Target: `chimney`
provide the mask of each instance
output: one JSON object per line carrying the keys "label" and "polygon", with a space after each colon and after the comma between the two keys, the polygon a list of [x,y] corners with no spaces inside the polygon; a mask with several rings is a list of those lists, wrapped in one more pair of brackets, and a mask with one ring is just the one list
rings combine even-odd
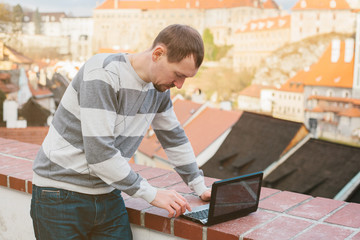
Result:
{"label": "chimney", "polygon": [[331,62],[334,63],[338,62],[340,55],[340,47],[341,43],[340,39],[333,39],[331,45]]}
{"label": "chimney", "polygon": [[114,0],[114,8],[117,9],[118,9],[118,0]]}

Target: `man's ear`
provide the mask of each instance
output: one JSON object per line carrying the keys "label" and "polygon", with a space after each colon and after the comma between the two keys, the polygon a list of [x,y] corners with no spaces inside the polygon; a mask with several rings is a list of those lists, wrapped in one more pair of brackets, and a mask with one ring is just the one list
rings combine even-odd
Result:
{"label": "man's ear", "polygon": [[152,60],[155,62],[157,62],[160,58],[166,54],[166,48],[165,50],[164,46],[159,45],[155,47],[152,52]]}

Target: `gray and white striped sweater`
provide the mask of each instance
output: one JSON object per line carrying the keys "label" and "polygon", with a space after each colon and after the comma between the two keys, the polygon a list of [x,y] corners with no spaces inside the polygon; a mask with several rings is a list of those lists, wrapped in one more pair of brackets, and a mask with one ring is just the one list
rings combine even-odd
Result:
{"label": "gray and white striped sweater", "polygon": [[138,174],[133,171],[127,162],[134,154],[151,124],[168,157],[176,170],[187,184],[200,196],[206,189],[203,177],[202,171],[198,169],[192,147],[177,119],[173,109],[170,97],[170,91],[160,92],[155,89],[152,83],[145,83],[135,72],[125,54],[98,54],[89,59],[80,70],[67,89],[56,112],[48,133],[38,153],[33,166],[34,173],[33,184],[40,186],[55,187],[88,194],[101,194],[110,192],[115,188],[121,190],[134,197],[141,197],[150,203],[155,197],[157,190]]}

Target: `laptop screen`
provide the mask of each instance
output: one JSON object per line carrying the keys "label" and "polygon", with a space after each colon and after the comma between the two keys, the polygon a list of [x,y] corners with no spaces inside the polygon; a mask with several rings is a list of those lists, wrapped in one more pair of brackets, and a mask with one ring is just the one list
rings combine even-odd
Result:
{"label": "laptop screen", "polygon": [[212,196],[212,201],[209,214],[216,220],[227,220],[241,216],[245,216],[251,212],[256,211],[258,206],[263,173],[259,172],[254,174],[238,177],[216,182],[213,186],[212,193],[217,196]]}

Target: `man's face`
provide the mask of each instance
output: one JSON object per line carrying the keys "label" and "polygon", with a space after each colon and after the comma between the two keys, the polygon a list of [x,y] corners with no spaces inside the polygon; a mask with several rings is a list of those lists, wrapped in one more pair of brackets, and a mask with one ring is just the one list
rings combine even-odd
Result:
{"label": "man's face", "polygon": [[195,66],[195,62],[192,55],[185,58],[179,62],[169,63],[165,53],[162,54],[155,56],[155,62],[152,74],[153,78],[152,77],[152,82],[154,86],[158,91],[163,92],[173,87],[177,87],[179,90],[183,85],[186,78],[195,76],[198,70]]}

